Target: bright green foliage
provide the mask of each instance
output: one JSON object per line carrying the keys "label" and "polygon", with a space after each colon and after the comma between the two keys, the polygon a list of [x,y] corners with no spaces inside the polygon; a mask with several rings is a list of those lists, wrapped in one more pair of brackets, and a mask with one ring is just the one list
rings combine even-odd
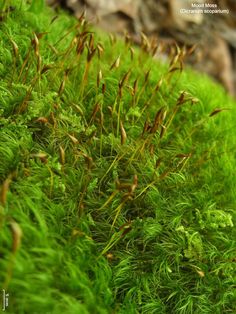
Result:
{"label": "bright green foliage", "polygon": [[44,8],[44,0],[32,0],[31,7],[30,5],[29,11],[34,13],[36,14],[38,14],[42,13],[42,12]]}
{"label": "bright green foliage", "polygon": [[132,48],[130,44],[89,29],[82,16],[79,22],[61,12],[55,20],[53,11],[44,7],[43,1],[32,1],[31,5],[23,1],[10,1],[14,9],[1,12],[0,31],[0,203],[1,244],[0,249],[0,275],[2,286],[10,295],[8,313],[73,313],[168,314],[172,313],[181,314],[235,313],[235,239],[236,133],[236,105],[221,88],[206,77],[181,68],[183,52],[178,50],[169,65],[153,60],[149,53],[155,48],[144,39],[141,49]]}

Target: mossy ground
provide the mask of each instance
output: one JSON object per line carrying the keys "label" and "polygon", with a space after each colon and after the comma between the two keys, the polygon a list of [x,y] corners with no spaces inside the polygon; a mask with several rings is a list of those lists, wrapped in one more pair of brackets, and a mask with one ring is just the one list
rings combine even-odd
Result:
{"label": "mossy ground", "polygon": [[8,313],[148,313],[187,313],[235,313],[235,217],[236,155],[235,151],[236,137],[236,106],[219,86],[206,77],[187,70],[182,71],[182,52],[177,50],[171,66],[155,61],[145,51],[154,49],[144,39],[142,49],[133,48],[130,44],[90,30],[83,18],[77,21],[63,13],[56,14],[44,6],[42,1],[36,1],[30,6],[24,1],[5,1],[2,5],[0,28],[0,145],[1,221],[0,275],[2,286],[10,295]]}

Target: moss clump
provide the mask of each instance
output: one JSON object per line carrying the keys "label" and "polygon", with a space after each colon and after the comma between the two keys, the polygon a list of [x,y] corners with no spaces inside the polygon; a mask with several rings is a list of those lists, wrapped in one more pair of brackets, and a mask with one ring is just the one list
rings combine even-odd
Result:
{"label": "moss clump", "polygon": [[0,27],[0,90],[1,124],[0,143],[1,224],[0,275],[3,287],[10,295],[8,313],[183,313],[234,313],[235,231],[233,227],[235,204],[235,105],[221,88],[208,79],[189,70],[182,71],[182,51],[177,51],[169,66],[155,61],[145,52],[156,48],[144,41],[142,49],[131,48],[130,43],[119,41],[89,29],[83,17],[77,21],[61,12],[56,19],[53,12],[44,6],[42,1],[33,1],[30,6],[24,1],[11,1],[12,10],[8,10],[6,1],[2,7]]}

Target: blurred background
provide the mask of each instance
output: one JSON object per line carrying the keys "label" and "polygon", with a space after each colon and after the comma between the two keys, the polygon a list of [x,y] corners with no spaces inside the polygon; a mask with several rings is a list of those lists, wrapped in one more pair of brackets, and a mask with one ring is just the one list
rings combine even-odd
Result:
{"label": "blurred background", "polygon": [[[171,45],[177,43],[180,47],[184,46],[193,52],[185,59],[185,63],[189,64],[199,71],[203,72],[208,74],[221,83],[231,95],[236,95],[236,0],[174,0],[84,0],[47,0],[48,4],[56,8],[62,7],[68,10],[77,17],[80,17],[83,11],[86,10],[86,16],[89,21],[107,31],[119,34],[128,34],[135,44],[140,44],[142,40],[141,31],[151,40],[156,40],[161,48],[162,56],[165,57],[165,51],[169,51]],[[211,13],[207,14],[199,12],[189,13],[185,11],[181,13],[181,9],[187,10],[189,9],[193,10],[193,3],[201,9],[201,5],[208,4],[214,5],[208,10],[222,10],[217,13]]]}

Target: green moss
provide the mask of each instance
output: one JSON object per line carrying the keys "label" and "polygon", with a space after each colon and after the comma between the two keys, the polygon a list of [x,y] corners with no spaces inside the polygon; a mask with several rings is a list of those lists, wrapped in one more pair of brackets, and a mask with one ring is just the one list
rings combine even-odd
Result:
{"label": "green moss", "polygon": [[10,1],[15,10],[7,10],[7,1],[1,13],[0,32],[0,145],[1,223],[0,276],[3,287],[10,295],[8,313],[182,313],[234,313],[235,297],[234,291],[235,257],[235,141],[235,104],[220,87],[208,78],[189,69],[181,70],[181,51],[170,65],[153,60],[143,47],[139,50],[120,40],[115,41],[107,35],[87,27],[83,17],[77,21],[61,12],[56,15],[41,2]]}

